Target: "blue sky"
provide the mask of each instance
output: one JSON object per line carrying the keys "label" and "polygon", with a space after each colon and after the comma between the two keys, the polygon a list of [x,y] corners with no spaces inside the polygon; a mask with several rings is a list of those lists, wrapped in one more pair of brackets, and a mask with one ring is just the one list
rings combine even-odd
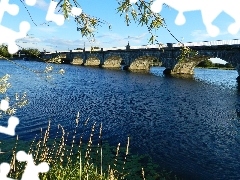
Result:
{"label": "blue sky", "polygon": [[[21,21],[28,21],[31,25],[28,37],[18,41],[18,44],[24,47],[31,47],[38,48],[41,50],[45,49],[48,51],[63,50],[74,49],[83,46],[85,42],[86,47],[92,46],[107,47],[121,47],[126,45],[129,40],[131,46],[147,45],[150,37],[146,27],[139,26],[133,22],[127,27],[124,18],[117,14],[116,8],[118,7],[117,0],[80,0],[78,1],[84,12],[100,18],[112,25],[112,29],[108,30],[108,24],[102,25],[97,31],[95,36],[96,40],[94,43],[83,37],[81,35],[77,30],[76,24],[71,16],[70,20],[66,20],[63,26],[58,26],[54,23],[49,23],[49,26],[42,24],[46,22],[45,18],[50,0],[37,0],[37,4],[33,7],[27,6],[28,9],[34,21],[38,25],[35,26],[23,5],[18,0],[17,2],[20,8],[20,13],[16,16],[12,16],[7,13],[4,14],[1,24],[18,32],[18,26]],[[213,24],[218,26],[220,29],[220,35],[214,38],[209,36],[203,23],[200,11],[191,11],[184,13],[187,22],[181,26],[176,25],[174,22],[177,15],[177,11],[169,7],[164,7],[160,14],[164,17],[168,27],[175,36],[180,40],[184,42],[209,41],[220,40],[240,39],[240,32],[234,36],[228,33],[227,29],[230,24],[235,21],[225,13],[221,13],[215,20]],[[157,33],[159,42],[166,43],[172,42],[176,44],[176,40],[168,33],[166,29],[162,28]],[[10,0],[10,3],[16,3],[16,0]]]}

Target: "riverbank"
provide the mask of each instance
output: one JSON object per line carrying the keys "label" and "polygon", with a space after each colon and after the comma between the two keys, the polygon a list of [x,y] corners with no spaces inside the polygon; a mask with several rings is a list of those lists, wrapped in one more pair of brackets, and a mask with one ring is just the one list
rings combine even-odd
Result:
{"label": "riverbank", "polygon": [[[151,158],[146,155],[135,155],[131,153],[130,146],[130,141],[129,137],[126,145],[120,146],[120,143],[114,147],[109,145],[106,141],[102,142],[101,135],[100,133],[99,136],[98,143],[94,143],[94,136],[91,134],[88,142],[83,142],[83,139],[77,139],[74,134],[71,138],[66,136],[64,130],[62,129],[58,131],[55,138],[50,138],[50,125],[46,131],[32,141],[25,141],[17,139],[13,139],[1,141],[1,145],[0,162],[9,162],[11,168],[9,173],[9,177],[19,179],[24,171],[25,166],[14,158],[19,151],[24,151],[27,153],[32,155],[36,164],[40,164],[42,162],[47,162],[50,168],[48,172],[40,174],[40,180],[46,180],[53,179],[57,180],[68,179],[91,179],[98,180],[121,179],[132,179],[137,180],[150,179],[154,180],[161,179],[176,179],[178,178],[169,171],[159,169],[158,165],[154,164]],[[68,137],[71,141],[67,142]],[[76,125],[75,131],[76,133],[77,126]]]}
{"label": "riverbank", "polygon": [[229,68],[215,67],[196,67],[194,68],[205,69],[214,69],[227,70],[237,70],[234,68]]}

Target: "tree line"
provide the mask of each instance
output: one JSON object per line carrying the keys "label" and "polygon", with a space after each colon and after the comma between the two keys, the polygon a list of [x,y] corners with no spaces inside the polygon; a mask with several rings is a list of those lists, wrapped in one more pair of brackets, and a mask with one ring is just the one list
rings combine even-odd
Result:
{"label": "tree line", "polygon": [[3,44],[1,45],[0,46],[0,56],[7,58],[19,57],[19,54],[24,55],[24,57],[33,58],[39,57],[41,53],[38,49],[34,48],[23,48],[16,53],[14,54],[10,54],[8,51],[8,46]]}
{"label": "tree line", "polygon": [[235,68],[229,63],[224,64],[218,63],[213,63],[213,62],[209,60],[207,60],[200,62],[197,66],[197,67],[208,68]]}

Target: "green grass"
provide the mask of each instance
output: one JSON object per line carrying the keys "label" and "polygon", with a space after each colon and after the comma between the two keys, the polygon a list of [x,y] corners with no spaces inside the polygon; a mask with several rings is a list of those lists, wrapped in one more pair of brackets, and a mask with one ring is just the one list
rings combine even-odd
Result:
{"label": "green grass", "polygon": [[67,142],[69,134],[65,132],[62,126],[59,125],[58,132],[56,132],[56,136],[52,138],[50,136],[50,123],[45,132],[41,132],[39,137],[34,138],[33,142],[28,142],[17,139],[13,139],[6,141],[1,141],[0,147],[6,152],[0,155],[0,162],[10,162],[11,168],[10,172],[8,176],[15,179],[20,179],[25,167],[26,163],[18,162],[15,157],[18,151],[23,150],[33,155],[35,161],[37,165],[41,162],[47,162],[51,169],[46,173],[40,174],[40,180],[84,180],[104,180],[127,179],[141,180],[145,179],[150,180],[158,180],[162,179],[166,180],[171,179],[177,179],[172,173],[164,170],[158,170],[158,166],[152,162],[151,158],[147,156],[135,155],[130,153],[130,138],[127,138],[126,144],[122,146],[119,144],[115,147],[110,146],[107,142],[102,142],[102,125],[97,131],[94,124],[91,129],[88,141],[84,143],[83,141],[84,127],[78,143],[76,133],[79,128],[86,126],[86,122],[81,126],[79,126],[78,118],[77,118],[75,127],[71,142]]}

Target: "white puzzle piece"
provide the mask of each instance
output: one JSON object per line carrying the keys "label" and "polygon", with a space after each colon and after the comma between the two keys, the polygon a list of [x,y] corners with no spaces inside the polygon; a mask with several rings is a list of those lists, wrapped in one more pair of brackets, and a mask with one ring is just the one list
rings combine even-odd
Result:
{"label": "white puzzle piece", "polygon": [[73,7],[72,7],[71,11],[72,15],[77,16],[78,16],[82,13],[82,9],[81,8]]}
{"label": "white puzzle piece", "polygon": [[30,29],[30,24],[28,22],[24,21],[22,21],[19,26],[19,32],[16,32],[11,29],[4,26],[0,25],[0,44],[5,43],[9,44],[8,45],[8,50],[10,54],[13,54],[17,52],[18,50],[18,46],[16,44],[16,40],[19,39],[23,38],[27,36],[27,33]]}
{"label": "white puzzle piece", "polygon": [[10,170],[10,165],[7,163],[1,163],[0,166],[0,180],[15,180],[11,178],[9,178],[7,176]]}
{"label": "white puzzle piece", "polygon": [[[55,14],[55,10],[57,6],[58,2],[56,2],[52,0],[51,0],[48,10],[46,17],[47,22],[48,21],[52,21],[54,22],[59,26],[60,26],[64,24],[64,16],[61,14]],[[71,15],[75,16],[79,16],[82,12],[82,8],[72,7],[71,11]]]}
{"label": "white puzzle piece", "polygon": [[58,26],[60,26],[64,24],[64,16],[61,14],[55,14],[55,12],[54,12],[56,8],[58,3],[52,0],[51,0],[48,10],[46,17],[46,21],[51,21],[55,22]]}
{"label": "white puzzle piece", "polygon": [[7,110],[9,107],[9,102],[6,100],[1,100],[0,107],[1,110],[3,111],[7,111]]}
{"label": "white puzzle piece", "polygon": [[15,135],[15,131],[16,127],[19,123],[19,119],[17,117],[13,116],[11,116],[8,120],[8,126],[6,127],[4,127],[0,125],[0,133],[3,133],[7,135],[13,136]]}
{"label": "white puzzle piece", "polygon": [[23,162],[27,162],[27,164],[22,176],[21,180],[40,180],[38,174],[40,173],[44,173],[49,171],[49,165],[45,162],[40,163],[39,165],[35,165],[33,158],[31,154],[28,154],[23,151],[18,151],[16,157],[18,161]]}
{"label": "white puzzle piece", "polygon": [[[13,116],[11,116],[8,121],[8,126],[6,127],[0,126],[0,133],[4,133],[4,134],[13,136],[15,135],[15,131],[16,127],[19,123],[19,119],[17,117]],[[6,100],[1,100],[0,109],[3,111],[7,111],[7,110],[9,107],[9,102]]]}
{"label": "white puzzle piece", "polygon": [[35,5],[37,0],[25,0],[25,3],[29,6],[34,6]]}
{"label": "white puzzle piece", "polygon": [[18,14],[19,10],[19,7],[15,4],[9,4],[9,0],[1,0],[0,3],[0,43],[1,44],[5,43],[8,44],[8,50],[10,54],[16,53],[18,50],[18,48],[16,44],[16,40],[19,39],[26,37],[27,33],[30,29],[30,25],[28,22],[24,21],[21,22],[19,26],[19,32],[16,32],[2,25],[1,24],[3,16],[5,12],[8,12],[9,14],[14,16]]}

